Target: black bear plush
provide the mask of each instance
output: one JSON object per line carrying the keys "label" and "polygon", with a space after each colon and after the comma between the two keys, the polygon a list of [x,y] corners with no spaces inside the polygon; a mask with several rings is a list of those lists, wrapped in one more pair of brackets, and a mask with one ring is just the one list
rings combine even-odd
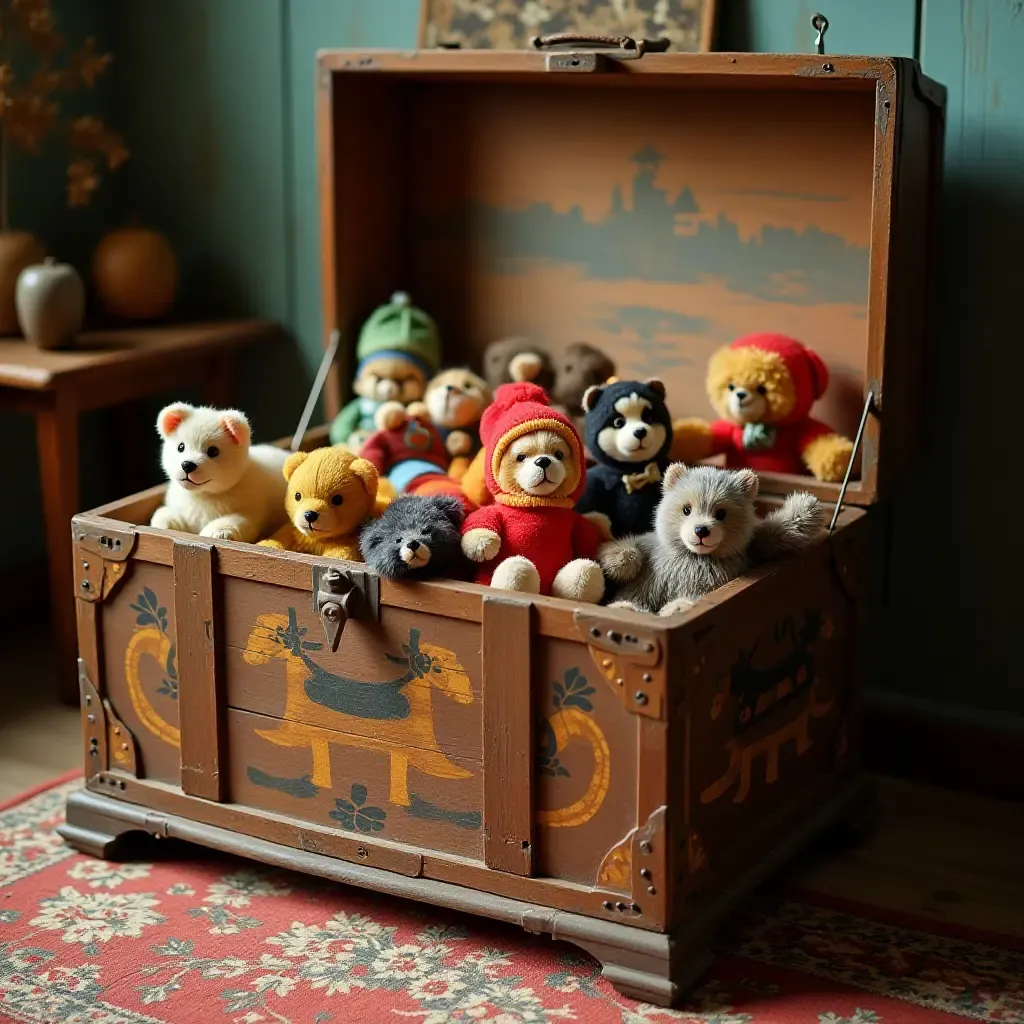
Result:
{"label": "black bear plush", "polygon": [[584,395],[586,447],[597,464],[588,470],[585,490],[576,507],[582,513],[600,512],[608,517],[614,538],[645,533],[653,529],[654,514],[660,500],[662,472],[668,464],[673,435],[670,415],[665,403],[665,387],[659,379],[644,381],[621,381],[589,388]]}
{"label": "black bear plush", "polygon": [[455,497],[405,495],[397,498],[389,504],[380,517],[367,522],[360,535],[360,546],[366,563],[381,576],[388,579],[419,578],[463,575],[469,564],[462,554],[460,531],[464,515],[463,504]]}

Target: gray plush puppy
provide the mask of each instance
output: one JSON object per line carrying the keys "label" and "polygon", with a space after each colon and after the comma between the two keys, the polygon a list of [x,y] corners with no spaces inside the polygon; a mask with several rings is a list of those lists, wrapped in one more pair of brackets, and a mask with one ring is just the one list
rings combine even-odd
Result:
{"label": "gray plush puppy", "polygon": [[360,545],[365,562],[382,577],[392,579],[456,576],[463,572],[467,564],[461,549],[460,529],[464,516],[463,504],[456,497],[407,495],[396,498],[384,511],[380,518],[367,522],[360,535]]}
{"label": "gray plush puppy", "polygon": [[807,492],[795,492],[787,497],[782,507],[760,520],[753,503],[758,491],[758,475],[750,470],[731,471],[703,465],[691,468],[676,462],[668,467],[663,478],[663,496],[656,513],[653,532],[612,542],[601,547],[598,558],[607,578],[617,585],[612,606],[627,607],[668,615],[688,608],[700,598],[759,564],[808,547],[822,535],[824,511],[819,501]]}

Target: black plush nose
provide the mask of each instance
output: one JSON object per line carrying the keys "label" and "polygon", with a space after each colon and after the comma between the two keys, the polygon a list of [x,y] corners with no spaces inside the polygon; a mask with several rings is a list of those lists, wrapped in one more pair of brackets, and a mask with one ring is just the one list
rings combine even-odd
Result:
{"label": "black plush nose", "polygon": [[197,464],[191,461],[186,460],[181,463],[181,467],[186,476],[197,469]]}
{"label": "black plush nose", "polygon": [[419,541],[415,540],[410,540],[406,545],[411,552],[415,552],[419,549],[421,545]]}
{"label": "black plush nose", "polygon": [[634,430],[634,435],[637,439],[641,439],[645,437],[647,433],[647,427],[639,427]]}
{"label": "black plush nose", "polygon": [[551,464],[552,459],[546,456],[542,456],[535,459],[535,464],[539,467],[546,470]]}
{"label": "black plush nose", "polygon": [[735,393],[739,401],[743,401],[748,396],[748,392],[742,389],[738,389]]}
{"label": "black plush nose", "polygon": [[455,389],[454,385],[450,384],[446,384],[444,389],[448,392],[455,390]]}
{"label": "black plush nose", "polygon": [[704,539],[711,535],[711,528],[705,525],[695,527],[695,533],[698,538]]}
{"label": "black plush nose", "polygon": [[319,513],[313,510],[308,510],[304,512],[304,518],[307,522],[307,523],[311,524],[318,520],[319,516]]}

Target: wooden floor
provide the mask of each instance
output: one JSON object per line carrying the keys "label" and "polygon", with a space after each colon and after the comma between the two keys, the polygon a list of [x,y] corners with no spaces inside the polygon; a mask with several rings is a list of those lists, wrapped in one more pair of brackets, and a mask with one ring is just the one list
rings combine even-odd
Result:
{"label": "wooden floor", "polygon": [[44,623],[15,631],[0,630],[0,802],[81,765],[82,761],[81,725],[78,710],[59,703],[48,629]]}
{"label": "wooden floor", "polygon": [[[875,827],[859,846],[810,852],[786,874],[792,882],[827,894],[977,928],[1024,936],[1024,805],[1004,803],[890,779],[879,780],[881,811]],[[0,791],[0,802],[81,765],[81,737],[78,711],[58,704],[45,629],[9,637],[0,632]]]}

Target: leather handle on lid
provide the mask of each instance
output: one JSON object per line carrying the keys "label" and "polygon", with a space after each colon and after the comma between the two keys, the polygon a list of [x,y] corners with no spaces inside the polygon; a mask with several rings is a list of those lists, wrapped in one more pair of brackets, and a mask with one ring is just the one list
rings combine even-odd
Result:
{"label": "leather handle on lid", "polygon": [[670,45],[670,39],[664,38],[651,40],[647,39],[638,40],[630,36],[615,36],[579,33],[560,33],[543,36],[533,37],[532,46],[538,50],[552,47],[570,45],[581,45],[608,48],[615,48],[625,51],[635,52],[637,56],[641,56],[646,52],[664,52]]}

